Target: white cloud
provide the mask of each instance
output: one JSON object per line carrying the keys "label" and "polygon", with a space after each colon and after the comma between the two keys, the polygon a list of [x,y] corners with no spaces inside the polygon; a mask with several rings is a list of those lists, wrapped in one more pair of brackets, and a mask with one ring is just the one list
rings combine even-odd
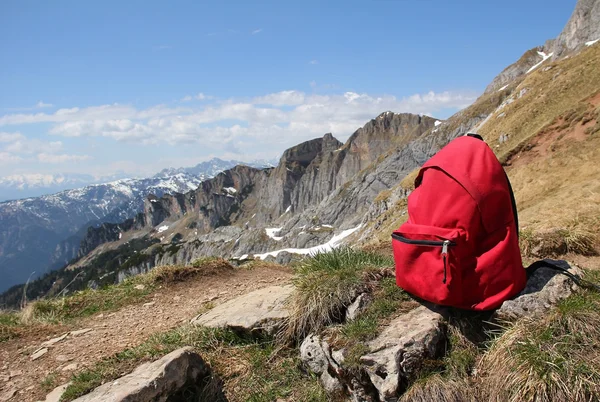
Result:
{"label": "white cloud", "polygon": [[39,101],[32,107],[24,107],[8,108],[4,110],[13,111],[32,111],[38,109],[46,108],[50,108],[54,106],[53,104],[42,102],[44,101]]}
{"label": "white cloud", "polygon": [[182,102],[188,102],[194,100],[206,100],[214,98],[211,96],[206,95],[203,93],[199,93],[193,96],[192,95],[188,95],[181,99]]}
{"label": "white cloud", "polygon": [[20,157],[7,152],[0,152],[0,165],[9,165],[18,163],[24,160]]}
{"label": "white cloud", "polygon": [[[143,144],[166,144],[171,145],[200,144],[203,153],[246,155],[269,152],[278,153],[295,144],[331,132],[343,142],[358,128],[384,111],[405,112],[435,115],[442,110],[463,108],[477,99],[473,92],[431,92],[400,98],[390,95],[373,95],[364,93],[348,92],[330,95],[308,94],[301,91],[288,90],[248,99],[215,100],[201,93],[189,97],[205,100],[202,104],[184,107],[171,107],[160,105],[140,110],[130,105],[113,104],[81,108],[64,108],[51,113],[22,113],[0,116],[0,126],[50,123],[49,134],[67,137],[100,137]],[[19,133],[0,133],[0,141],[9,144],[6,149],[0,149],[7,153],[24,155],[44,153],[44,161],[70,161],[85,160],[86,156],[68,155],[58,155],[62,146],[61,142],[38,142],[22,138]]]}
{"label": "white cloud", "polygon": [[308,62],[310,63],[309,64],[313,65],[317,65],[319,63],[318,60],[312,60]]}
{"label": "white cloud", "polygon": [[25,138],[22,134],[17,132],[13,133],[4,132],[0,132],[0,143],[11,143],[16,141],[19,140],[25,139]]}
{"label": "white cloud", "polygon": [[41,153],[37,155],[38,161],[42,163],[58,164],[62,163],[71,162],[78,162],[85,161],[91,159],[91,157],[87,155],[80,155],[58,154],[45,153]]}
{"label": "white cloud", "polygon": [[255,35],[263,31],[263,29],[261,28],[259,29],[254,30],[250,33],[253,35]]}
{"label": "white cloud", "polygon": [[36,108],[48,108],[53,107],[53,105],[49,103],[44,103],[43,101],[39,101],[36,105]]}
{"label": "white cloud", "polygon": [[29,139],[23,138],[15,141],[5,147],[5,151],[17,154],[34,154],[40,152],[55,153],[60,151],[63,146],[61,141],[48,142],[36,139]]}
{"label": "white cloud", "polygon": [[168,45],[159,45],[152,48],[156,51],[158,51],[167,50],[172,48],[172,46]]}
{"label": "white cloud", "polygon": [[287,91],[283,91],[254,98],[253,101],[254,104],[261,104],[277,106],[292,105],[301,105],[305,100],[305,94],[298,91],[291,90]]}

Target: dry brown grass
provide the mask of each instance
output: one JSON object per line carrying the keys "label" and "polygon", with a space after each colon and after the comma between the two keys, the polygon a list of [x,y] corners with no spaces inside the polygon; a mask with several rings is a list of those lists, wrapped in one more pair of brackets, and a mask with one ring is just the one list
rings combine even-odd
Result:
{"label": "dry brown grass", "polygon": [[[493,344],[479,364],[479,388],[481,400],[506,401],[537,401],[541,402],[560,401],[568,401],[579,402],[600,400],[600,294],[590,291],[582,291],[560,303],[557,309],[541,319],[524,319],[505,331]],[[598,275],[594,275],[590,280],[598,280]]]}
{"label": "dry brown grass", "polygon": [[178,265],[157,267],[148,274],[151,281],[155,282],[166,283],[166,284],[184,281],[193,277],[206,276],[213,276],[226,274],[230,274],[233,272],[234,268],[228,261],[221,258],[209,258],[207,259],[197,260],[190,266]]}
{"label": "dry brown grass", "polygon": [[599,241],[597,234],[583,225],[574,225],[569,228],[555,228],[548,230],[542,230],[535,233],[528,229],[521,232],[520,240],[520,244],[523,255],[540,258],[553,257],[557,257],[568,253],[586,256],[594,256],[599,254],[597,250]]}
{"label": "dry brown grass", "polygon": [[402,396],[398,402],[475,402],[477,400],[472,388],[469,383],[463,380],[455,380],[446,378],[438,374],[436,374],[427,378],[412,385]]}

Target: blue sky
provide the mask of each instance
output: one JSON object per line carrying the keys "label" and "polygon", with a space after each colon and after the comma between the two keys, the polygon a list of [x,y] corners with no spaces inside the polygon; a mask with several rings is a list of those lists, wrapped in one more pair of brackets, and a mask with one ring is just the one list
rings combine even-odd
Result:
{"label": "blue sky", "polygon": [[293,144],[331,132],[344,141],[354,130],[383,111],[426,113],[443,119],[472,102],[499,71],[519,58],[524,51],[559,35],[577,0],[507,0],[500,2],[473,0],[257,1],[17,1],[0,1],[0,175],[70,172],[109,175],[121,169],[133,175],[151,174],[167,166],[189,166],[214,156],[246,160],[274,157]]}

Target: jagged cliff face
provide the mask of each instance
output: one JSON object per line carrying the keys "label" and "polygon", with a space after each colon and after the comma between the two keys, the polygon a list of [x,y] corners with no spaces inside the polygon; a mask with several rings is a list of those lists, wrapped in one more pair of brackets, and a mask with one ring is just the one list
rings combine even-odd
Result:
{"label": "jagged cliff face", "polygon": [[555,59],[560,57],[570,52],[581,49],[586,43],[600,39],[600,0],[579,0],[573,13],[570,19],[562,32],[555,41],[551,44]]}
{"label": "jagged cliff face", "polygon": [[[185,195],[179,194],[159,198],[150,197],[146,200],[143,215],[136,217],[132,229],[155,228],[157,232],[163,227],[177,227],[180,232],[188,228],[186,239],[194,239],[199,235],[210,233],[218,227],[233,225],[241,228],[252,227],[264,228],[271,224],[284,224],[294,217],[310,215],[322,203],[330,204],[331,194],[338,194],[337,190],[345,186],[360,172],[370,166],[391,149],[409,143],[434,127],[437,121],[431,117],[385,112],[356,131],[344,145],[330,134],[298,145],[285,151],[277,168],[260,170],[242,166],[238,166],[202,183],[198,189]],[[349,209],[342,209],[340,217],[356,214],[358,205],[367,205],[367,199],[373,195],[369,193],[353,201],[355,205]],[[391,175],[372,191],[378,191],[399,177],[400,172]],[[344,219],[334,219],[340,227],[347,226]],[[242,243],[238,242],[240,250],[247,251]],[[302,221],[312,221],[312,217]]]}

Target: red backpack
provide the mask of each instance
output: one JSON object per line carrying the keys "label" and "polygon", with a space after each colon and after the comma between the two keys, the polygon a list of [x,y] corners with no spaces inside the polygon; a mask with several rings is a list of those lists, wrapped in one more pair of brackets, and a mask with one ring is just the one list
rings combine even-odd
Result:
{"label": "red backpack", "polygon": [[456,138],[425,163],[415,181],[415,189],[408,197],[408,221],[392,233],[397,285],[415,296],[437,304],[472,310],[487,310],[494,309],[523,290],[526,283],[526,271],[522,264],[518,238],[518,223],[515,200],[507,176],[492,150],[479,136],[470,135]]}

